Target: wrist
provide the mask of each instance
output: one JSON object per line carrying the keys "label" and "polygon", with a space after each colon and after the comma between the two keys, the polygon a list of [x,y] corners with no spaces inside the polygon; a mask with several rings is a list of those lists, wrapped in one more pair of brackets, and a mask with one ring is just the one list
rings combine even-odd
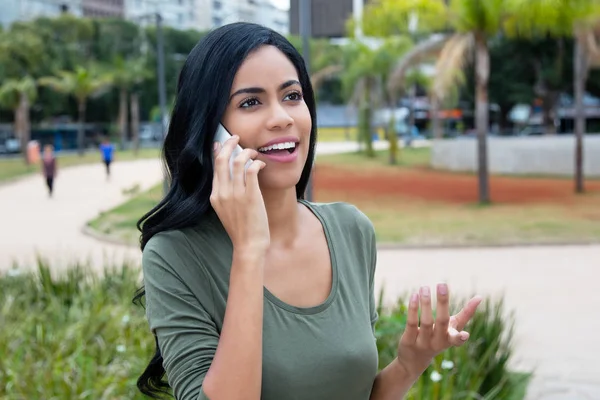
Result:
{"label": "wrist", "polygon": [[234,245],[233,254],[233,265],[242,265],[258,267],[263,267],[266,259],[267,250],[257,246],[241,246],[235,247]]}
{"label": "wrist", "polygon": [[404,363],[397,358],[395,358],[391,364],[393,369],[395,373],[400,378],[404,380],[409,381],[414,383],[418,380],[424,371],[417,371]]}

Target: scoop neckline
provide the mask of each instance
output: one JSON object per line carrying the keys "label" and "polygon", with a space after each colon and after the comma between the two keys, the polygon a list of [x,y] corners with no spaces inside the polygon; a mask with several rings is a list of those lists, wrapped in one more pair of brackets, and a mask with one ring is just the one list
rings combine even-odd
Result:
{"label": "scoop neckline", "polygon": [[296,314],[307,315],[317,314],[324,311],[330,306],[337,296],[339,282],[338,269],[334,243],[332,237],[329,227],[324,217],[316,207],[311,203],[301,199],[297,201],[302,204],[315,215],[322,225],[328,247],[332,272],[332,283],[330,292],[327,298],[320,304],[309,307],[300,307],[289,304],[280,299],[271,292],[263,284],[264,295],[267,300],[276,306],[285,310]]}

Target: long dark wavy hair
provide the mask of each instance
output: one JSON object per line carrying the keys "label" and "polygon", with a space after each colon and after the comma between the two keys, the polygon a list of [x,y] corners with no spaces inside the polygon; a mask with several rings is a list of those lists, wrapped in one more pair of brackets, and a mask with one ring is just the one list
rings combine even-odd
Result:
{"label": "long dark wavy hair", "polygon": [[[184,228],[197,224],[204,214],[212,210],[209,199],[212,188],[213,167],[212,162],[212,147],[214,135],[228,104],[231,87],[236,73],[242,63],[250,53],[265,45],[273,46],[280,50],[295,66],[312,121],[308,157],[296,188],[297,199],[303,199],[313,164],[316,139],[316,108],[313,90],[303,58],[292,44],[282,35],[261,25],[240,22],[223,26],[212,31],[192,49],[179,75],[177,93],[169,127],[162,152],[162,158],[171,184],[164,198],[138,221],[137,226],[141,233],[140,243],[142,251],[150,239],[159,232]],[[156,336],[156,352],[137,381],[137,387],[142,393],[153,398],[159,398],[161,394],[168,394],[170,386],[164,379],[163,360]],[[143,286],[135,293],[134,303],[142,305],[145,290]]]}

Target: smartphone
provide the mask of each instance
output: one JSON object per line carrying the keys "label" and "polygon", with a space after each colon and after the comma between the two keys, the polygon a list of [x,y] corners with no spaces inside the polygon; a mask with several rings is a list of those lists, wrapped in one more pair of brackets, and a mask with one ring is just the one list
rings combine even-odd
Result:
{"label": "smartphone", "polygon": [[[225,128],[222,124],[219,124],[214,140],[218,142],[223,146],[227,140],[231,138],[232,136]],[[231,157],[229,161],[230,171],[231,176],[233,177],[233,164],[235,157],[242,152],[243,149],[238,144],[232,152]],[[245,171],[250,166],[253,160],[250,159],[245,166]]]}

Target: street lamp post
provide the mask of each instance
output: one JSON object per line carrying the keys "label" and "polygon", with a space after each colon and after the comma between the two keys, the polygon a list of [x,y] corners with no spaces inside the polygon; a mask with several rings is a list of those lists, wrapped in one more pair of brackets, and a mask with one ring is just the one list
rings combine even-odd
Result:
{"label": "street lamp post", "polygon": [[[157,39],[157,63],[159,104],[160,114],[161,137],[163,145],[166,138],[167,131],[166,126],[167,111],[166,108],[166,88],[165,79],[164,56],[164,43],[162,25],[162,17],[159,12],[155,14],[156,19]],[[169,189],[169,184],[166,171],[164,171],[163,188],[163,194],[166,195]]]}
{"label": "street lamp post", "polygon": [[[157,51],[157,74],[159,107],[160,119],[161,139],[163,146],[167,134],[166,125],[167,116],[166,103],[165,63],[164,48],[163,26],[161,13],[156,12],[156,13],[141,15],[134,19],[139,20],[145,19],[153,17],[155,21],[157,34],[156,53]],[[163,188],[163,194],[166,195],[169,189],[169,184],[166,171],[164,171]]]}
{"label": "street lamp post", "polygon": [[[303,56],[305,61],[306,68],[310,77],[310,39],[312,27],[311,26],[311,6],[312,0],[299,0],[299,26],[302,39]],[[305,194],[307,201],[313,201],[313,181],[311,173],[307,186]]]}

